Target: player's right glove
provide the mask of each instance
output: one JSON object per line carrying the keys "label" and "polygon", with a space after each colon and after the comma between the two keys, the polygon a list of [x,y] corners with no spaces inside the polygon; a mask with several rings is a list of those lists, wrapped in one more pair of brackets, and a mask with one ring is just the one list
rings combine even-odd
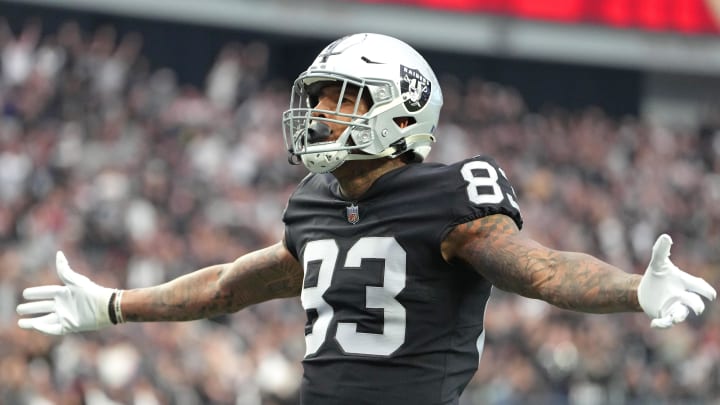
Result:
{"label": "player's right glove", "polygon": [[714,288],[703,279],[693,276],[679,269],[669,259],[672,240],[669,235],[663,234],[658,238],[653,247],[650,263],[639,285],[637,293],[640,305],[646,314],[652,318],[651,327],[665,328],[685,320],[691,308],[697,316],[704,311],[705,307],[700,295],[710,300],[715,300],[717,294]]}
{"label": "player's right glove", "polygon": [[24,329],[29,329],[52,335],[63,335],[75,332],[97,330],[117,322],[111,322],[110,315],[110,308],[111,300],[119,290],[102,287],[96,284],[86,277],[73,271],[63,253],[59,251],[56,256],[56,270],[60,279],[65,285],[49,285],[26,288],[23,292],[23,297],[33,302],[20,303],[16,308],[18,315],[42,315],[37,317],[19,319],[18,326]]}

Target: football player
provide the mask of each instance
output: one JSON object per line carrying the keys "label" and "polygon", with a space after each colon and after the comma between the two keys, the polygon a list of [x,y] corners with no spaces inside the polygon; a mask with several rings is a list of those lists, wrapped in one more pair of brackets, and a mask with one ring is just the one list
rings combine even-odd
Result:
{"label": "football player", "polygon": [[515,192],[498,162],[487,156],[475,156],[449,165],[423,162],[433,144],[443,100],[437,78],[424,58],[405,42],[383,35],[362,33],[341,38],[326,47],[293,84],[290,108],[283,115],[284,135],[291,162],[303,164],[310,172],[290,197],[284,214],[285,238],[272,246],[241,256],[233,262],[207,267],[155,287],[127,290],[102,287],[72,270],[62,252],[57,253],[57,274],[64,285],[31,287],[22,292],[27,302],[18,305],[19,327],[56,335],[92,330],[126,322],[180,321],[219,316],[271,299],[299,296],[307,314],[301,402],[310,405],[341,404],[455,404],[477,369],[484,338],[483,317],[492,286],[568,309],[592,313],[644,311],[655,327],[668,327],[704,310],[703,297],[712,300],[717,294],[710,284],[675,267],[669,259],[671,240],[666,234],[656,239],[645,275],[633,275],[587,254],[554,250],[528,238],[521,230],[523,222]]}

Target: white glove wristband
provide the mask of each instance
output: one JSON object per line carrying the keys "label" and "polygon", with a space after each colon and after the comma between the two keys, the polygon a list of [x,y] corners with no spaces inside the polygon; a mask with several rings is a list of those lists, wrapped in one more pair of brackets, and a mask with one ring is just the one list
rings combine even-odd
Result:
{"label": "white glove wristband", "polygon": [[122,297],[124,290],[115,290],[111,296],[108,305],[109,318],[112,324],[120,324],[125,322],[124,318],[122,314],[121,305]]}

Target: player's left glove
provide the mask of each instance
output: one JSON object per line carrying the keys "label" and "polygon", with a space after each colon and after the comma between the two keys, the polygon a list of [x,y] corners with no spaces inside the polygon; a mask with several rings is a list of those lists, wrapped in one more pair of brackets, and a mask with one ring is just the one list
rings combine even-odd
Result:
{"label": "player's left glove", "polygon": [[691,275],[679,269],[669,259],[672,240],[669,235],[663,234],[658,238],[653,247],[650,263],[640,283],[637,291],[640,305],[646,314],[652,318],[651,327],[666,328],[685,320],[691,308],[697,316],[704,311],[705,307],[700,294],[710,300],[715,300],[717,294],[714,288],[703,279]]}

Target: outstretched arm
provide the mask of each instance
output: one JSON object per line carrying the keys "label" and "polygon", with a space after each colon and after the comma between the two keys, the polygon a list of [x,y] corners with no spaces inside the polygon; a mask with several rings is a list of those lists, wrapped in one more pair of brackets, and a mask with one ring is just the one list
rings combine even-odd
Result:
{"label": "outstretched arm", "polygon": [[74,272],[61,252],[57,255],[57,273],[64,285],[41,286],[28,288],[22,294],[29,301],[18,305],[17,312],[21,315],[40,315],[32,318],[22,318],[17,322],[21,328],[37,330],[44,333],[58,335],[81,331],[96,330],[121,320],[128,321],[183,321],[204,318],[237,311],[252,304],[273,299],[300,295],[303,273],[300,265],[282,244],[277,244],[243,256],[231,263],[207,267],[154,287],[123,291],[99,286],[86,277]]}
{"label": "outstretched arm", "polygon": [[267,248],[247,254],[230,263],[212,266],[193,272],[161,285],[153,287],[125,291],[122,296],[121,309],[124,320],[141,322],[154,321],[182,321],[206,318],[237,311],[251,305],[276,298],[285,298],[299,295],[302,287],[303,273],[301,266],[287,250],[281,242]]}
{"label": "outstretched arm", "polygon": [[631,274],[587,254],[561,251],[550,249],[522,235],[509,217],[502,215],[491,215],[457,226],[443,242],[443,253],[448,261],[456,260],[473,268],[499,288],[533,298],[541,299],[562,308],[586,312],[600,313],[634,311],[644,311],[657,320],[653,326],[666,326],[685,319],[688,307],[697,313],[703,312],[704,305],[697,293],[714,300],[716,294],[714,289],[703,280],[680,271],[669,260],[670,237],[662,236],[653,250],[652,260],[644,276]]}

